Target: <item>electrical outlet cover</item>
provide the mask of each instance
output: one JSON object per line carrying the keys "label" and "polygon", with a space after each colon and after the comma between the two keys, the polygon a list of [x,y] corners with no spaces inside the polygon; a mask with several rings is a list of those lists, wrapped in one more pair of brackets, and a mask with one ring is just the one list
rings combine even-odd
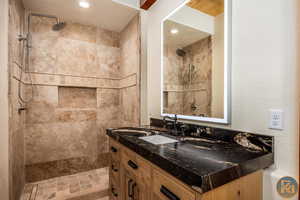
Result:
{"label": "electrical outlet cover", "polygon": [[277,109],[271,109],[270,111],[269,128],[272,129],[279,130],[283,130],[284,118],[284,114],[283,110]]}

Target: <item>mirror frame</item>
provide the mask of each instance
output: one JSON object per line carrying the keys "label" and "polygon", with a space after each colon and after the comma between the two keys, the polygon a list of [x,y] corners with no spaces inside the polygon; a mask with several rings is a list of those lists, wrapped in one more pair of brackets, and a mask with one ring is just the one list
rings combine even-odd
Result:
{"label": "mirror frame", "polygon": [[[231,124],[231,76],[232,54],[232,0],[224,0],[224,118],[217,118],[203,117],[193,116],[181,115],[179,114],[177,115],[178,119],[197,121],[204,122],[212,123],[227,124]],[[191,0],[186,0],[185,2],[165,17],[163,19],[161,23],[161,103],[161,116],[175,117],[176,114],[171,114],[163,113],[164,97],[163,93],[164,85],[163,86],[164,80],[164,49],[164,22],[171,16],[184,6]]]}

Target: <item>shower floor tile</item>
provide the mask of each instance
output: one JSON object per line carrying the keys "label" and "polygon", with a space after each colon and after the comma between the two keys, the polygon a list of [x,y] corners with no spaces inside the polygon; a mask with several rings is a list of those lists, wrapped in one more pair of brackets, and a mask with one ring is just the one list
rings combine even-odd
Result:
{"label": "shower floor tile", "polygon": [[94,170],[80,173],[74,175],[59,177],[38,182],[30,183],[26,184],[24,190],[21,200],[109,200],[108,194],[109,182],[109,168],[102,168]]}

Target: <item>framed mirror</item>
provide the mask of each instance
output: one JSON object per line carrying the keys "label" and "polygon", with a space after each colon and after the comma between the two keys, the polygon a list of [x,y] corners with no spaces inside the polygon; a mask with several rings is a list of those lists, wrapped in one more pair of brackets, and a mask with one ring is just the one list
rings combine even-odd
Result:
{"label": "framed mirror", "polygon": [[162,116],[172,116],[177,115],[178,119],[194,120],[208,122],[228,124],[231,118],[230,110],[231,66],[231,8],[232,4],[231,0],[191,0],[186,2],[163,20],[162,25],[162,79],[161,88],[162,92],[161,109]]}

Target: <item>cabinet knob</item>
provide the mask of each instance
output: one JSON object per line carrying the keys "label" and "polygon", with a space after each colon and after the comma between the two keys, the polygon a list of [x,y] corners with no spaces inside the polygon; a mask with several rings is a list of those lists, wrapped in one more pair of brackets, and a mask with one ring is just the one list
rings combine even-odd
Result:
{"label": "cabinet knob", "polygon": [[173,200],[179,200],[181,199],[167,188],[166,187],[162,185],[160,189],[160,192],[165,195],[168,199]]}
{"label": "cabinet knob", "polygon": [[112,171],[117,172],[118,172],[118,171],[117,167],[116,169],[113,163],[111,166]]}
{"label": "cabinet knob", "polygon": [[111,151],[115,153],[118,151],[115,147],[111,147]]}
{"label": "cabinet knob", "polygon": [[117,194],[115,190],[117,190],[113,187],[112,186],[111,191],[113,196],[117,197],[118,196],[118,192]]}
{"label": "cabinet knob", "polygon": [[129,160],[128,163],[128,165],[132,168],[136,170],[137,168],[138,170],[138,165],[131,160]]}

